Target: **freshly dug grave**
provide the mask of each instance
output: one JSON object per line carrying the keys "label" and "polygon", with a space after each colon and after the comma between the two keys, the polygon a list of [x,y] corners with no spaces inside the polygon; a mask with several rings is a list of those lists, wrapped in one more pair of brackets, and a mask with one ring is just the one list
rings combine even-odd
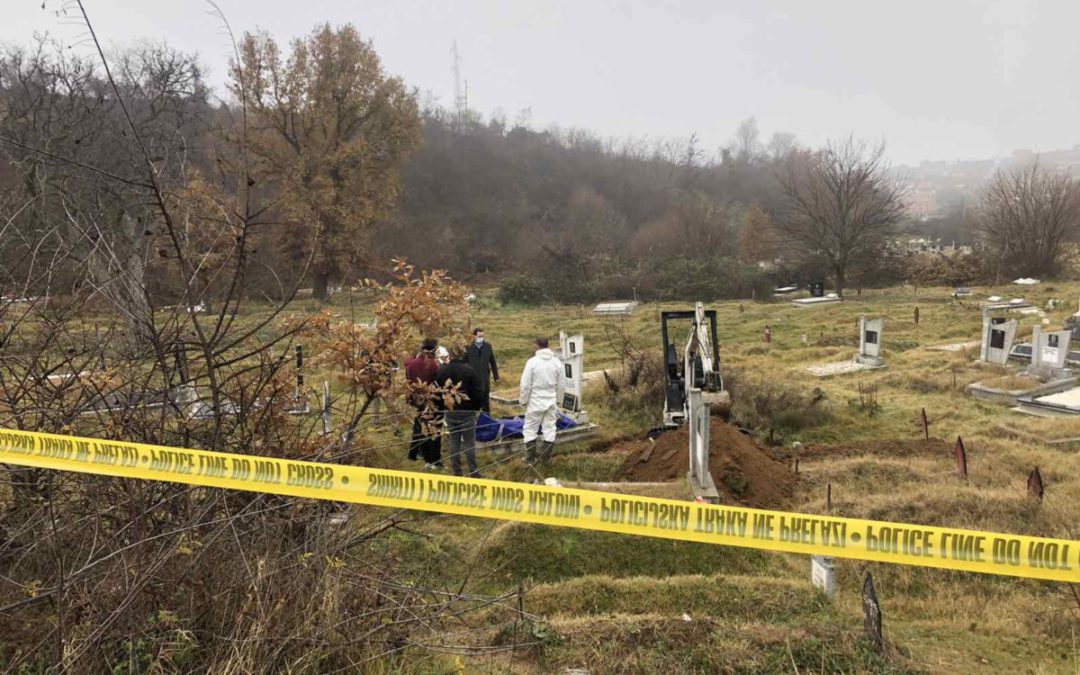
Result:
{"label": "freshly dug grave", "polygon": [[[793,495],[796,479],[792,470],[784,463],[776,459],[769,450],[757,444],[750,438],[717,418],[713,418],[710,431],[710,469],[718,490],[726,502],[758,507],[775,507],[783,504]],[[611,447],[612,451],[620,451],[629,453],[620,473],[622,481],[649,482],[685,479],[689,466],[689,442],[687,429],[683,427],[660,435],[653,444],[647,441],[630,441]]]}

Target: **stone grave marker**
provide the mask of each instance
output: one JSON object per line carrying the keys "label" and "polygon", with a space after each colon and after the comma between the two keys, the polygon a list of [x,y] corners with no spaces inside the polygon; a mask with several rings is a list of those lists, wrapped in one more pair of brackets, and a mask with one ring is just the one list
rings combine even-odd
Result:
{"label": "stone grave marker", "polygon": [[689,392],[688,402],[689,460],[688,477],[694,496],[715,504],[719,498],[719,494],[714,483],[709,464],[710,436],[710,416],[709,405],[705,403],[700,389],[692,388]]}
{"label": "stone grave marker", "polygon": [[1066,330],[1058,331],[1044,331],[1040,325],[1033,326],[1031,364],[1028,369],[1031,374],[1055,377],[1067,376],[1068,373],[1064,372],[1066,360],[1068,356],[1071,331]]}
{"label": "stone grave marker", "polygon": [[833,559],[825,556],[813,555],[811,558],[811,580],[814,587],[821,590],[830,597],[835,597],[837,588],[835,565]]}
{"label": "stone grave marker", "polygon": [[825,296],[825,289],[824,282],[818,281],[814,281],[809,284],[809,289],[812,297],[816,298],[820,298]]}
{"label": "stone grave marker", "polygon": [[884,324],[884,319],[874,319],[868,320],[860,316],[859,325],[859,351],[856,357],[856,361],[868,365],[877,366],[884,365],[881,357],[882,351],[882,335]]}
{"label": "stone grave marker", "polygon": [[560,404],[564,410],[572,412],[582,412],[582,403],[584,364],[584,338],[581,334],[570,336],[564,331],[560,331],[560,348],[558,356],[562,362],[566,379],[566,386],[563,400]]}
{"label": "stone grave marker", "polygon": [[1006,320],[1000,317],[983,316],[982,340],[980,358],[984,362],[1005,365],[1008,360],[1009,353],[1012,348],[1017,329],[1017,320]]}

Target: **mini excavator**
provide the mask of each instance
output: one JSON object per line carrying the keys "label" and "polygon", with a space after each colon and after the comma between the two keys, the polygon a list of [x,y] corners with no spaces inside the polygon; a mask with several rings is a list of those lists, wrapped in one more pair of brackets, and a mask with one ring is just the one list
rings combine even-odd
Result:
{"label": "mini excavator", "polygon": [[[731,400],[729,392],[725,391],[719,365],[717,318],[715,310],[705,310],[703,303],[697,302],[693,311],[661,311],[661,327],[665,358],[666,389],[665,393],[664,426],[670,428],[684,425],[689,417],[688,404],[691,389],[701,389],[703,402],[709,404],[710,414],[726,418],[730,411]],[[668,326],[672,322],[690,320],[691,326],[681,359]]]}

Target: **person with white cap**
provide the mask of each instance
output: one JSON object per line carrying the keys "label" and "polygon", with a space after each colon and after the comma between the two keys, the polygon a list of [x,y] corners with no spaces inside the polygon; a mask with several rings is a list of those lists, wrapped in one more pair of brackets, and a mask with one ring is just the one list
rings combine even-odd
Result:
{"label": "person with white cap", "polygon": [[445,357],[440,356],[441,365],[435,375],[435,384],[443,388],[442,401],[447,432],[447,451],[450,457],[453,473],[458,476],[463,475],[461,460],[461,454],[465,455],[470,477],[480,477],[476,456],[476,429],[482,393],[478,379],[472,367],[466,362],[463,352],[459,351],[452,355],[447,352]]}

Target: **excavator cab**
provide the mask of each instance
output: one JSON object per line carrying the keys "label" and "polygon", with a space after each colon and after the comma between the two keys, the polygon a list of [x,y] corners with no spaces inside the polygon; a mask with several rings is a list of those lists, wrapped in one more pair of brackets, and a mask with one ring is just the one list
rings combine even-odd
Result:
{"label": "excavator cab", "polygon": [[[690,389],[701,389],[720,414],[726,414],[730,406],[730,398],[723,388],[723,382],[719,370],[717,319],[715,310],[705,310],[702,303],[697,303],[694,311],[661,311],[661,328],[666,370],[664,423],[665,427],[674,427],[685,423],[687,415],[687,398]],[[685,349],[681,355],[673,340],[674,323],[690,323]]]}

